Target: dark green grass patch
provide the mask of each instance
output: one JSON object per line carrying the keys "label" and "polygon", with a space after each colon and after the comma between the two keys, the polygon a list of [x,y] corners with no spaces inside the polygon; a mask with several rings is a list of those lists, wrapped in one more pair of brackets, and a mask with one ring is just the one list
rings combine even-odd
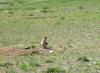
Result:
{"label": "dark green grass patch", "polygon": [[50,69],[49,67],[45,73],[66,73],[65,70],[60,69],[62,68],[56,67],[51,67]]}
{"label": "dark green grass patch", "polygon": [[78,61],[89,62],[91,61],[85,56],[81,56],[76,60]]}

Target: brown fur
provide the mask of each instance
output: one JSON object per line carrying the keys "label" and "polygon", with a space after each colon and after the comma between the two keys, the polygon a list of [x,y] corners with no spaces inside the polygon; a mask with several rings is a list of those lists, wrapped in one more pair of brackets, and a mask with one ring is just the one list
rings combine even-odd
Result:
{"label": "brown fur", "polygon": [[43,38],[41,42],[41,48],[44,49],[48,49],[47,45],[48,45],[47,41],[47,37],[46,36],[44,37]]}

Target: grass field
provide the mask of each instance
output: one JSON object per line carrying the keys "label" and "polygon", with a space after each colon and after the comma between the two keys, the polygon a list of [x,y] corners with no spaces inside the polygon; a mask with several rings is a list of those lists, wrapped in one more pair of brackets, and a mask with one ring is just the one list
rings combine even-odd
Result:
{"label": "grass field", "polygon": [[[37,48],[41,47],[40,46],[40,42],[43,36],[47,36],[48,38],[49,44],[48,46],[54,50],[59,51],[64,49],[64,52],[55,52],[51,54],[45,55],[36,55],[32,56],[32,55],[18,57],[9,59],[5,58],[2,57],[2,54],[0,54],[0,73],[100,73],[100,0],[0,0],[0,48],[13,47],[22,49],[28,46],[34,46]],[[8,62],[14,63],[12,64],[8,64]]]}

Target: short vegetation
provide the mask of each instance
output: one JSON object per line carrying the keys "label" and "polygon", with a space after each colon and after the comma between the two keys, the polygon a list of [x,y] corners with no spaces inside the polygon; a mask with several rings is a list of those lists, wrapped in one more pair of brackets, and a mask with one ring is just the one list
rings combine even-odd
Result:
{"label": "short vegetation", "polygon": [[[100,73],[100,0],[0,0],[0,73]],[[32,54],[27,54],[27,53],[23,55],[23,51],[25,50],[27,51],[31,49],[36,50],[40,48],[42,46],[40,45],[41,39],[45,36],[49,37],[48,38],[47,40],[48,44],[47,46],[52,50],[54,50],[54,52],[49,54],[43,51],[40,55],[36,51],[34,55],[32,51]],[[8,50],[4,52],[5,49]],[[18,56],[13,56],[16,54]],[[11,50],[9,52],[8,48],[9,49]],[[18,51],[21,50],[23,50],[22,51]]]}

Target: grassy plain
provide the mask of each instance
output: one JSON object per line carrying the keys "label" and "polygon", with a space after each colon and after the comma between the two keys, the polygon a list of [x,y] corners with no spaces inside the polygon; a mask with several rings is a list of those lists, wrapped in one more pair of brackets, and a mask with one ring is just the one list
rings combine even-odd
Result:
{"label": "grassy plain", "polygon": [[[37,55],[31,56],[32,55],[26,56],[18,57],[10,59],[3,58],[1,54],[0,59],[0,73],[6,72],[7,73],[100,73],[100,0],[0,0],[0,48],[4,48],[14,46],[12,47],[19,48],[24,48],[28,46],[35,46],[36,48],[40,47],[40,42],[42,37],[46,35],[48,38],[49,43],[49,47],[57,51],[62,50],[64,49],[64,53],[56,52],[45,56],[41,55]],[[84,62],[84,58],[90,59],[89,60],[89,62]],[[8,61],[14,63],[11,65],[6,63],[8,62]],[[82,60],[77,60],[80,59]],[[5,64],[7,65],[2,65]]]}

